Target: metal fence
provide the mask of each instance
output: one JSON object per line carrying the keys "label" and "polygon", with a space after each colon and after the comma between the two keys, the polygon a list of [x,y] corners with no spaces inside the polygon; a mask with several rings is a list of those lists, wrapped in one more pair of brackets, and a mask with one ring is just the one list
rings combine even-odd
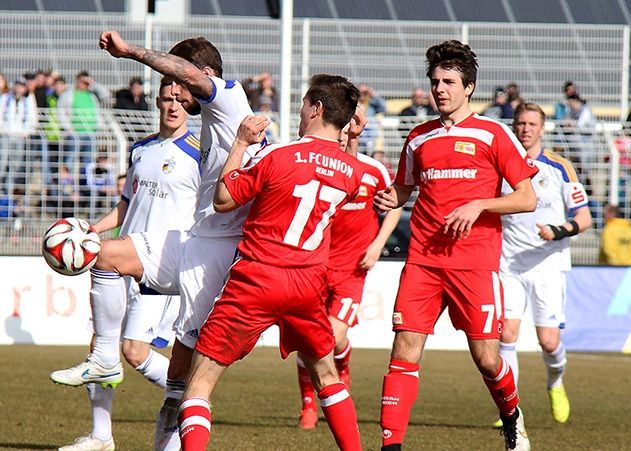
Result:
{"label": "metal fence", "polygon": [[[380,95],[389,98],[407,98],[413,86],[426,84],[424,54],[426,47],[446,39],[459,39],[469,43],[479,56],[480,68],[475,97],[482,101],[490,100],[495,86],[513,82],[519,84],[524,99],[544,104],[552,104],[561,97],[563,82],[573,80],[599,117],[625,119],[628,110],[629,66],[629,26],[545,24],[482,23],[309,19],[295,19],[293,23],[292,62],[292,104],[295,112],[300,99],[305,76],[321,72],[338,73],[372,85]],[[223,55],[226,78],[242,79],[268,69],[279,80],[282,55],[280,21],[272,19],[206,16],[188,16],[183,24],[154,24],[148,36],[143,22],[133,22],[124,14],[106,14],[54,13],[40,14],[4,12],[0,17],[0,71],[12,79],[26,71],[50,68],[58,69],[69,81],[79,70],[89,70],[94,79],[113,90],[126,86],[129,78],[143,73],[144,69],[136,62],[114,59],[98,49],[98,37],[101,30],[117,29],[132,43],[144,46],[148,37],[152,48],[167,50],[176,42],[187,37],[202,35],[217,45]],[[153,73],[149,86],[157,86],[158,77]]]}
{"label": "metal fence", "polygon": [[[152,112],[136,112],[102,109],[99,131],[90,137],[64,132],[53,139],[47,133],[52,110],[40,110],[38,128],[30,137],[18,138],[0,134],[0,150],[7,151],[6,167],[0,167],[0,255],[35,255],[39,253],[40,238],[47,226],[60,217],[77,216],[93,222],[110,210],[119,198],[116,186],[116,178],[126,170],[128,144],[158,130],[157,114]],[[573,162],[589,192],[595,227],[580,236],[572,238],[573,258],[576,264],[597,264],[600,230],[602,226],[602,207],[609,202],[619,204],[628,217],[631,213],[631,136],[620,125],[599,123],[595,128],[581,131],[553,122],[548,122],[545,144]],[[395,170],[404,138],[414,124],[409,118],[387,116],[376,119],[377,132],[368,146],[368,152],[383,151],[387,163]],[[189,129],[199,131],[199,117],[190,120]],[[294,134],[298,127],[297,118],[291,123]]]}

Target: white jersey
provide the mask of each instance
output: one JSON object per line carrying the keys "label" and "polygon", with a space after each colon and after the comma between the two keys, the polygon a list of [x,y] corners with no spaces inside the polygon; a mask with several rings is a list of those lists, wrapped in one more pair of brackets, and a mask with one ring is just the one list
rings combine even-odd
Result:
{"label": "white jersey", "polygon": [[[532,184],[537,197],[537,208],[534,212],[502,215],[502,254],[499,268],[503,273],[515,274],[533,269],[539,271],[569,271],[571,267],[571,259],[568,238],[555,241],[545,241],[538,234],[537,223],[542,224],[560,225],[566,222],[568,213],[588,205],[588,198],[583,186],[578,180],[575,170],[569,161],[548,150],[543,150],[534,161],[539,170],[532,180]],[[512,192],[512,188],[504,180],[502,190],[502,196]]]}
{"label": "white jersey", "polygon": [[130,164],[122,196],[129,204],[121,229],[121,237],[136,232],[148,232],[168,230],[187,230],[193,225],[195,212],[198,202],[200,179],[200,145],[196,137],[190,131],[175,139],[165,139],[155,134],[136,142],[130,149]]}
{"label": "white jersey", "polygon": [[[241,207],[227,213],[215,214],[213,201],[217,180],[229,153],[241,121],[248,115],[253,114],[242,86],[239,82],[232,80],[226,80],[216,77],[209,77],[214,85],[213,95],[208,99],[197,99],[200,104],[202,118],[201,141],[202,154],[201,159],[202,171],[200,191],[200,202],[195,215],[195,224],[191,230],[194,235],[206,237],[242,236],[242,225],[248,214],[249,206]],[[257,144],[249,147],[243,157],[242,166],[250,160],[261,146]]]}

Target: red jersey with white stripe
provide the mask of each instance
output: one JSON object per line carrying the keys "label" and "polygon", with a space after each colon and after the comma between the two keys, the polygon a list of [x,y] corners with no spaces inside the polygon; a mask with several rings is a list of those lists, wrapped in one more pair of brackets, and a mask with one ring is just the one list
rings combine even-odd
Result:
{"label": "red jersey with white stripe", "polygon": [[340,150],[337,141],[308,136],[287,145],[269,145],[258,153],[253,164],[246,168],[231,171],[223,178],[227,188],[237,205],[244,205],[253,200],[249,214],[243,226],[243,238],[238,247],[239,252],[246,258],[279,267],[301,267],[325,264],[328,258],[330,242],[330,219],[337,210],[357,195],[364,172],[355,158]]}
{"label": "red jersey with white stripe", "polygon": [[419,185],[419,194],[411,216],[411,235],[408,262],[435,267],[462,269],[481,269],[498,270],[501,247],[501,222],[499,214],[483,212],[474,223],[470,235],[465,239],[455,239],[449,234],[443,234],[445,217],[456,208],[476,199],[498,198],[501,194],[502,179],[506,180],[512,187],[537,173],[536,167],[510,129],[503,123],[473,114],[448,128],[438,119],[427,122],[413,129],[406,140],[402,151],[395,183],[402,185]]}
{"label": "red jersey with white stripe", "polygon": [[373,201],[375,193],[391,185],[391,179],[385,166],[378,161],[362,153],[356,155],[360,167],[365,171],[361,181],[359,192],[356,198],[342,207],[335,216],[331,229],[331,242],[328,268],[336,270],[356,270],[365,253],[367,248],[377,235],[380,227],[377,213],[373,208]]}

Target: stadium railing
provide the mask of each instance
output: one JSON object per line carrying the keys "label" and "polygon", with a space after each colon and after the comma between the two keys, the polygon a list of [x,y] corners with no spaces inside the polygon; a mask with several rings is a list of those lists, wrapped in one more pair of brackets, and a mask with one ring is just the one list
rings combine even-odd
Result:
{"label": "stadium railing", "polygon": [[[40,251],[40,238],[47,227],[59,217],[77,216],[93,222],[111,209],[120,198],[116,188],[116,178],[127,170],[128,158],[128,145],[158,130],[158,113],[115,110],[104,108],[101,112],[100,128],[95,135],[92,150],[83,155],[74,146],[79,137],[71,132],[64,131],[56,135],[51,135],[50,125],[55,113],[49,110],[40,109],[38,129],[23,141],[23,159],[8,158],[5,178],[0,180],[0,255],[37,255]],[[547,122],[545,144],[574,163],[590,195],[590,205],[595,224],[591,230],[571,239],[574,262],[578,264],[597,264],[600,230],[602,226],[602,207],[607,203],[617,203],[628,216],[631,211],[631,134],[619,123],[599,123],[592,129],[579,131],[556,122]],[[379,119],[379,134],[367,153],[382,150],[395,170],[403,141],[415,123],[408,118],[387,116]],[[409,227],[403,222],[386,252],[391,257],[404,257]],[[16,139],[0,133],[0,149],[8,149],[8,141]],[[199,133],[200,119],[196,117],[190,120],[189,129]],[[293,121],[291,130],[297,130],[297,121]],[[0,177],[4,174],[0,166]]]}

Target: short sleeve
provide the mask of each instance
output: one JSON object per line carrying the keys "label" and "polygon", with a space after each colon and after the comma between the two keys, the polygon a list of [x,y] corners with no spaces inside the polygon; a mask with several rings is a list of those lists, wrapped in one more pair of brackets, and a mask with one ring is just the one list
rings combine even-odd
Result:
{"label": "short sleeve", "polygon": [[496,148],[499,168],[500,172],[503,177],[513,189],[520,182],[537,174],[538,170],[533,160],[529,157],[521,144],[509,128],[504,124],[500,124],[500,130],[495,133],[494,144]]}
{"label": "short sleeve", "polygon": [[244,205],[251,201],[263,188],[265,180],[270,178],[268,172],[273,165],[271,162],[273,155],[269,154],[255,162],[257,163],[244,168],[236,169],[229,172],[224,176],[223,180],[233,200],[239,205]]}

